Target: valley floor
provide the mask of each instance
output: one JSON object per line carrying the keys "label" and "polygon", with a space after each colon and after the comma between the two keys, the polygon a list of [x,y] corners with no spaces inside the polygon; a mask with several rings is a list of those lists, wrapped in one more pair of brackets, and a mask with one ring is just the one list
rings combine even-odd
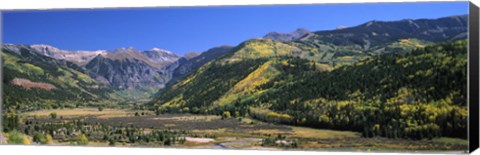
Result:
{"label": "valley floor", "polygon": [[[155,130],[170,131],[178,131],[178,139],[183,139],[181,143],[174,143],[169,145],[146,141],[140,141],[134,142],[120,138],[115,142],[113,142],[114,146],[159,147],[192,148],[221,149],[242,149],[275,150],[279,149],[296,150],[350,151],[383,151],[387,152],[394,151],[450,151],[461,152],[468,148],[468,142],[462,139],[448,138],[444,137],[426,140],[391,139],[378,137],[374,138],[363,138],[358,132],[317,129],[267,123],[248,118],[223,118],[213,115],[175,114],[165,114],[155,115],[151,112],[120,109],[105,109],[101,110],[93,108],[80,108],[76,109],[67,109],[45,110],[25,113],[21,116],[30,124],[49,126],[53,123],[60,124],[65,124],[69,122],[82,121],[81,127],[88,127],[100,130],[99,128],[112,127],[111,131],[116,128],[138,129],[139,135],[149,134]],[[88,134],[88,145],[95,146],[112,146],[112,142],[102,138],[102,134],[95,132],[91,129],[92,134]],[[65,135],[65,133],[60,134],[61,128],[57,128],[54,136],[52,145],[72,145],[76,139]],[[56,118],[52,118],[51,113],[57,114]],[[23,129],[31,129],[26,124]],[[74,130],[71,134],[75,135],[78,131]]]}

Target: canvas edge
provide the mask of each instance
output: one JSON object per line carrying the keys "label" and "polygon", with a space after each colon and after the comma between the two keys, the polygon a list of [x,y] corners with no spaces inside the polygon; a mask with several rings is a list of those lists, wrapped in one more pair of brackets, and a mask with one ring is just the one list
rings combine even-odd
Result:
{"label": "canvas edge", "polygon": [[468,23],[469,21],[468,38],[469,43],[468,74],[469,78],[468,79],[468,98],[469,116],[468,128],[469,142],[469,152],[475,151],[479,146],[479,85],[479,38],[479,7],[474,4],[475,3],[470,2],[469,7],[469,16]]}

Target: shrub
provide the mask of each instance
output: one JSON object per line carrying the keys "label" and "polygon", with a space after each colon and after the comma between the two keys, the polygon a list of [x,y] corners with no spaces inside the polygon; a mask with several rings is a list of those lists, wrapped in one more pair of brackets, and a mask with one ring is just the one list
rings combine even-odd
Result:
{"label": "shrub", "polygon": [[28,138],[28,137],[21,133],[16,130],[14,130],[8,134],[8,144],[31,144],[31,142]]}
{"label": "shrub", "polygon": [[116,144],[116,142],[113,138],[109,140],[109,144],[107,145],[111,146],[115,146]]}
{"label": "shrub", "polygon": [[228,111],[224,111],[222,115],[223,118],[230,118],[231,117],[231,113]]}
{"label": "shrub", "polygon": [[88,143],[88,138],[84,135],[86,134],[81,134],[77,139],[77,145],[87,145]]}
{"label": "shrub", "polygon": [[45,136],[42,134],[38,132],[34,134],[33,139],[34,142],[42,144],[46,144],[46,136]]}
{"label": "shrub", "polygon": [[57,113],[56,112],[52,112],[51,114],[50,112],[50,116],[52,119],[56,119],[57,117]]}
{"label": "shrub", "polygon": [[40,144],[51,144],[53,143],[53,139],[51,135],[47,134],[48,135],[43,135],[43,134],[36,132],[38,133],[35,133],[33,137],[33,141]]}
{"label": "shrub", "polygon": [[53,144],[53,137],[50,135],[48,133],[45,137],[46,139],[45,144]]}

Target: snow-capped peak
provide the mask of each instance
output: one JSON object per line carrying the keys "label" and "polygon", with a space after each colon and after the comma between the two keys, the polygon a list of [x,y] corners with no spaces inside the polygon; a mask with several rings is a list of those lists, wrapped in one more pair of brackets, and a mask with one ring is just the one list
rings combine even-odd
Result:
{"label": "snow-capped peak", "polygon": [[166,50],[154,47],[154,48],[151,49],[151,51],[162,52],[169,54],[174,54],[170,51]]}

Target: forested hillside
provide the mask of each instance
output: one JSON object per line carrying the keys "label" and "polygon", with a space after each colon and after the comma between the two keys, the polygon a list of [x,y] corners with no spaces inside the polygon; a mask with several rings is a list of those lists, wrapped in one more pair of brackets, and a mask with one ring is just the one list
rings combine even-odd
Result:
{"label": "forested hillside", "polygon": [[3,81],[2,89],[3,89],[3,112],[5,128],[9,127],[8,120],[15,117],[18,112],[22,112],[43,109],[70,107],[74,107],[78,104],[84,105],[90,103],[88,102],[103,100],[107,98],[106,94],[110,91],[104,86],[88,76],[85,71],[75,64],[67,61],[58,60],[33,52],[26,47],[22,47],[18,52],[10,51],[6,49],[2,49]]}
{"label": "forested hillside", "polygon": [[261,40],[253,40],[242,44],[230,53],[203,66],[197,71],[176,84],[168,88],[154,99],[152,103],[153,107],[158,113],[167,112],[187,112],[209,114],[223,114],[227,112],[236,116],[243,116],[248,115],[264,121],[324,128],[361,131],[365,137],[380,136],[395,138],[406,137],[418,139],[441,136],[461,137],[466,139],[466,120],[467,116],[466,99],[466,71],[467,59],[466,40],[424,47],[420,47],[410,52],[398,52],[371,56],[349,65],[334,67],[324,63],[307,59],[299,55],[295,55],[294,47],[285,46],[281,43]]}
{"label": "forested hillside", "polygon": [[230,46],[218,46],[220,47],[215,47],[203,52],[199,55],[189,59],[185,58],[185,62],[180,62],[178,66],[172,71],[172,77],[168,83],[170,84],[175,82],[183,78],[189,74],[193,72],[199,68],[204,64],[222,55],[232,49],[232,47]]}

